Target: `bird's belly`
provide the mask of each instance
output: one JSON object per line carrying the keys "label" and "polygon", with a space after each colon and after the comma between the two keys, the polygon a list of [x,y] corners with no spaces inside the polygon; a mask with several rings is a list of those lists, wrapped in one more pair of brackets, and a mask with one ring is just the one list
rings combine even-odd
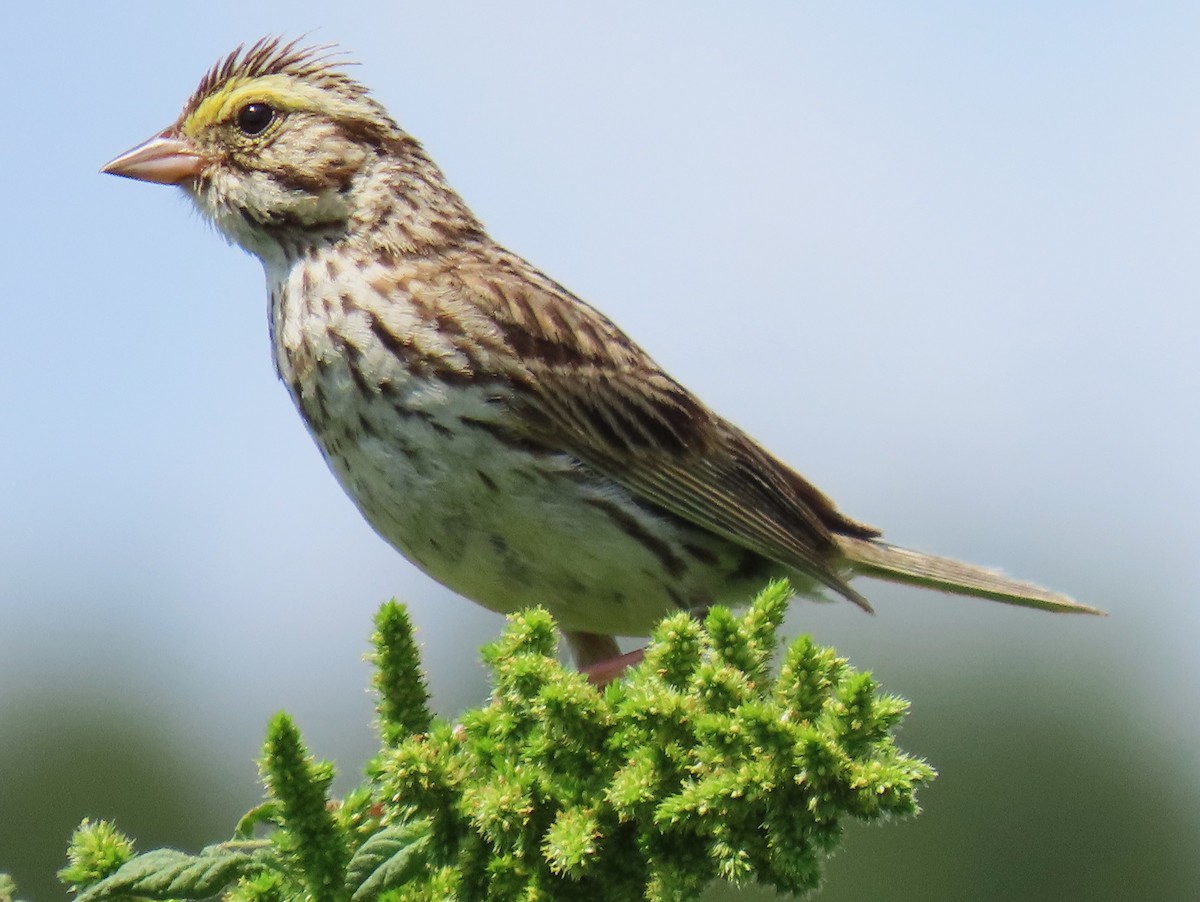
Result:
{"label": "bird's belly", "polygon": [[551,453],[509,437],[493,395],[468,387],[413,383],[406,387],[403,399],[343,384],[344,397],[326,387],[319,412],[301,396],[297,403],[334,474],[378,533],[433,578],[491,610],[508,612],[535,605],[546,606],[563,629],[620,635],[645,635],[666,613],[715,603],[743,603],[776,570],[759,556],[637,500],[617,484],[564,453]]}

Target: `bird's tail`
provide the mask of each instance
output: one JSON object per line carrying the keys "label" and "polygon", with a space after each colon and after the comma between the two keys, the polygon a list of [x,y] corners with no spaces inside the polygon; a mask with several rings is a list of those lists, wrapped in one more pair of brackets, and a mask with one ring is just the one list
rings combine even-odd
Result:
{"label": "bird's tail", "polygon": [[979,597],[1016,605],[1056,612],[1105,615],[1104,611],[1079,603],[1067,596],[1030,583],[1013,579],[998,571],[950,559],[926,554],[887,544],[877,540],[836,534],[835,541],[853,573],[898,583],[908,583],[953,594]]}

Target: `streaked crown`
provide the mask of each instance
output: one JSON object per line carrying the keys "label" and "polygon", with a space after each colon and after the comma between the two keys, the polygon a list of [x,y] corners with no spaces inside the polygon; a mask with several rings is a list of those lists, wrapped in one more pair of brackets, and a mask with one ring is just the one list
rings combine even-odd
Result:
{"label": "streaked crown", "polygon": [[392,254],[421,251],[482,235],[482,228],[413,138],[402,131],[364,86],[347,75],[338,54],[329,47],[307,47],[267,37],[222,59],[203,77],[173,126],[110,162],[104,171],[145,181],[180,185],[226,237],[267,261],[287,264],[316,244],[348,240]]}

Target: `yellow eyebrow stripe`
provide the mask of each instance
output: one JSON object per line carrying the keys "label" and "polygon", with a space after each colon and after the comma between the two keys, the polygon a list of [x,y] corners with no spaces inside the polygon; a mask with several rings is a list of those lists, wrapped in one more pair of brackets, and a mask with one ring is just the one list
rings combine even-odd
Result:
{"label": "yellow eyebrow stripe", "polygon": [[184,134],[191,137],[208,126],[231,119],[235,111],[250,102],[264,102],[283,112],[320,109],[334,118],[350,113],[352,107],[327,91],[287,75],[271,75],[252,78],[235,78],[223,85],[219,90],[205,98],[181,125]]}

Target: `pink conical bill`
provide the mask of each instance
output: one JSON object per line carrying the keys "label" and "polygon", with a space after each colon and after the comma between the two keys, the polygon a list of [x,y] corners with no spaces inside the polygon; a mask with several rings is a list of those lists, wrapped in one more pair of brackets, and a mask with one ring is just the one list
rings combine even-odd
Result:
{"label": "pink conical bill", "polygon": [[206,164],[206,159],[183,140],[164,133],[150,139],[118,156],[102,167],[102,172],[142,181],[163,184],[178,184],[199,174]]}

